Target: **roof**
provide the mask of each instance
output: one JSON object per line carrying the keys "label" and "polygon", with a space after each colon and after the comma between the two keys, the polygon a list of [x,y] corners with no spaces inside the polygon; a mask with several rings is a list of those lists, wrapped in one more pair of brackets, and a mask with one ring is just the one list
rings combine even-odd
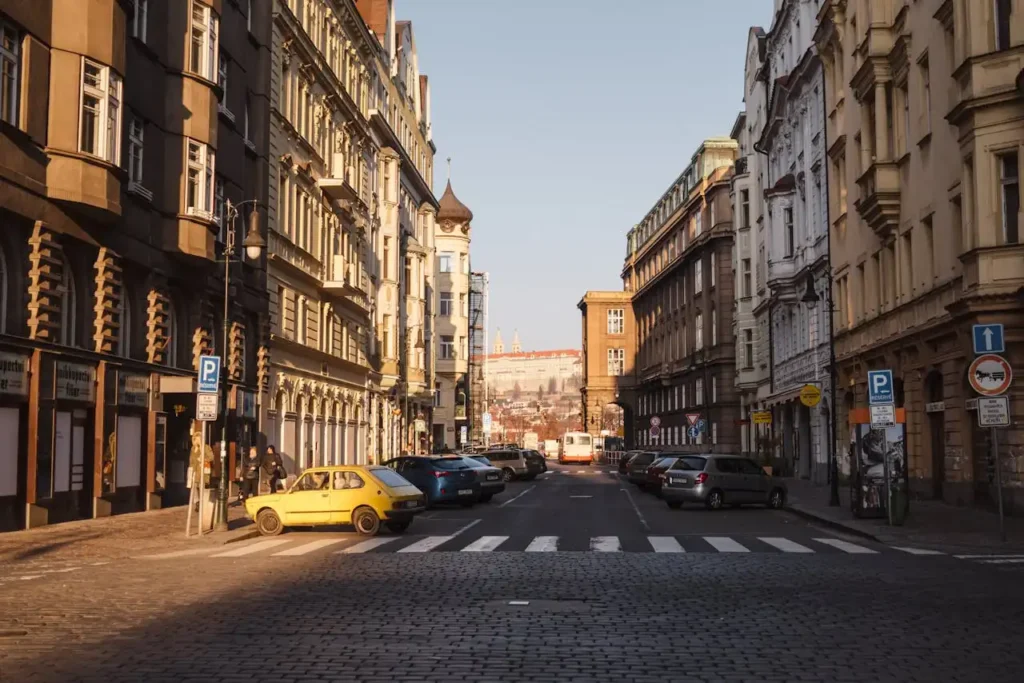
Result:
{"label": "roof", "polygon": [[563,349],[561,350],[535,351],[531,352],[490,354],[485,357],[489,360],[498,359],[523,359],[548,358],[570,356],[580,358],[583,353],[577,349]]}
{"label": "roof", "polygon": [[439,207],[436,218],[439,221],[449,220],[457,222],[471,222],[473,217],[471,210],[462,203],[454,194],[449,179],[444,193],[439,202]]}

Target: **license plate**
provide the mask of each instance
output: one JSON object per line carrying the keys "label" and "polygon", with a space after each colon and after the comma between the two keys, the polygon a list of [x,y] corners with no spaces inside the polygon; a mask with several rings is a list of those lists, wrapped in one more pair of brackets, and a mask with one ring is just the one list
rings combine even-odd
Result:
{"label": "license plate", "polygon": [[498,475],[488,475],[487,478],[487,480],[491,481],[498,480]]}
{"label": "license plate", "polygon": [[458,495],[472,495],[473,492],[472,489],[464,489],[458,491]]}
{"label": "license plate", "polygon": [[684,477],[685,478],[678,478],[674,480],[675,482],[680,484],[684,484],[688,483],[688,479]]}

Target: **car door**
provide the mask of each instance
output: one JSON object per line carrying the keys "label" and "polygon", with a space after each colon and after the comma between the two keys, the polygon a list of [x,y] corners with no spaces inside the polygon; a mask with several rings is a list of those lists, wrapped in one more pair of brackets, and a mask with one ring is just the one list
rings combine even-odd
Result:
{"label": "car door", "polygon": [[329,473],[324,470],[308,470],[300,476],[289,490],[285,500],[285,517],[283,521],[285,525],[316,525],[333,523],[333,515]]}
{"label": "car door", "polygon": [[332,483],[331,497],[334,516],[334,523],[343,524],[350,524],[353,510],[366,500],[366,482],[357,472],[347,470],[334,473]]}
{"label": "car door", "polygon": [[714,464],[718,477],[717,485],[723,492],[727,503],[741,503],[746,502],[747,495],[742,475],[739,472],[734,458],[714,458]]}
{"label": "car door", "polygon": [[429,471],[423,462],[416,458],[404,458],[396,471],[426,494],[428,492],[433,493],[435,478],[430,475],[428,480]]}
{"label": "car door", "polygon": [[770,485],[770,480],[764,469],[751,460],[745,458],[737,461],[747,481],[748,496],[751,502],[762,503],[767,503]]}

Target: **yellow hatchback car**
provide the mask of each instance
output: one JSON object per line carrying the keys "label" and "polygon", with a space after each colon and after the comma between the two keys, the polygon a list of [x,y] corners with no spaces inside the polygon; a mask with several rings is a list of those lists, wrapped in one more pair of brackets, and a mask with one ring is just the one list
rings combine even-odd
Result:
{"label": "yellow hatchback car", "polygon": [[353,525],[358,533],[369,536],[377,535],[382,523],[392,532],[401,533],[407,529],[416,515],[425,509],[425,496],[419,489],[390,468],[377,466],[333,466],[307,469],[286,492],[252,497],[245,501],[246,511],[254,520],[261,535],[270,536],[280,534],[285,527],[300,526]]}

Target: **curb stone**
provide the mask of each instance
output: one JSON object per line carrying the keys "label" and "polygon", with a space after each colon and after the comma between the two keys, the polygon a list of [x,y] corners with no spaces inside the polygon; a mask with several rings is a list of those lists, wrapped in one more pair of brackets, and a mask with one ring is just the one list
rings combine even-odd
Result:
{"label": "curb stone", "polygon": [[783,509],[802,518],[820,523],[846,533],[850,533],[875,542],[884,543],[878,536],[851,525],[822,515],[808,510],[804,508],[787,504]]}

